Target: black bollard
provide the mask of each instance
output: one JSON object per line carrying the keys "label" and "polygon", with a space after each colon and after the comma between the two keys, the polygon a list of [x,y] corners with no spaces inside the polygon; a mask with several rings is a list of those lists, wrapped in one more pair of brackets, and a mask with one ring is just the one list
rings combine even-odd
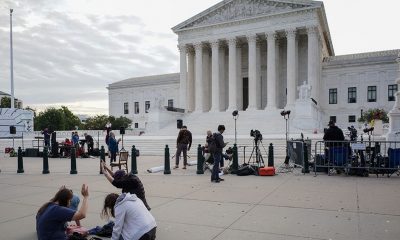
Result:
{"label": "black bollard", "polygon": [[51,173],[49,171],[48,154],[48,147],[44,147],[43,154],[43,169],[42,174],[47,174]]}
{"label": "black bollard", "polygon": [[238,149],[236,144],[234,144],[234,146],[232,150],[233,150],[232,162],[231,169],[231,173],[236,174],[238,170]]}
{"label": "black bollard", "polygon": [[102,168],[101,166],[101,162],[104,161],[105,163],[105,151],[104,146],[101,146],[100,151],[100,170],[99,174],[103,174]]}
{"label": "black bollard", "polygon": [[303,158],[304,156],[303,161],[303,166],[302,173],[310,173],[309,166],[308,152],[307,143],[303,142],[303,151],[304,153]]}
{"label": "black bollard", "polygon": [[71,150],[71,167],[70,174],[77,174],[76,163],[76,152],[75,147],[72,147]]}
{"label": "black bollard", "polygon": [[135,145],[132,146],[131,161],[131,171],[133,174],[137,174],[138,173],[137,168],[137,161],[136,150]]}
{"label": "black bollard", "polygon": [[273,144],[271,143],[268,150],[268,166],[270,167],[274,167],[274,155]]}
{"label": "black bollard", "polygon": [[197,169],[196,173],[199,174],[204,174],[204,168],[203,170],[204,161],[204,157],[202,153],[202,148],[200,144],[198,145],[197,154]]}
{"label": "black bollard", "polygon": [[170,165],[170,157],[168,145],[166,145],[165,150],[164,168],[164,174],[171,174]]}
{"label": "black bollard", "polygon": [[24,173],[23,162],[22,150],[20,146],[18,149],[17,155],[18,153],[18,166],[17,173]]}

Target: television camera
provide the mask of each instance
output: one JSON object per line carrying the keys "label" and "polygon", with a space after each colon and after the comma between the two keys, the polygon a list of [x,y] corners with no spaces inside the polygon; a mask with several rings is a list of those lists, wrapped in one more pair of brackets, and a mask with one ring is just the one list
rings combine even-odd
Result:
{"label": "television camera", "polygon": [[262,139],[262,135],[260,131],[258,130],[253,130],[253,128],[250,132],[250,136],[253,137],[255,142],[261,141]]}
{"label": "television camera", "polygon": [[374,131],[374,127],[369,127],[371,128],[367,128],[363,129],[364,134],[365,133],[368,133]]}
{"label": "television camera", "polygon": [[357,139],[357,130],[353,127],[355,126],[350,126],[352,127],[348,127],[349,133],[350,141],[356,141]]}

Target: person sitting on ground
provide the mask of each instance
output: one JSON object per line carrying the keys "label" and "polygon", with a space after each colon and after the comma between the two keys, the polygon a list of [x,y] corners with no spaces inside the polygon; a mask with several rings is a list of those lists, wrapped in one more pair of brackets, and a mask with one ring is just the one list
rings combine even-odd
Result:
{"label": "person sitting on ground", "polygon": [[102,212],[102,217],[114,217],[114,225],[111,240],[152,240],[156,239],[156,222],[153,216],[146,208],[142,201],[135,194],[127,193],[123,193],[120,195],[113,193],[107,195],[104,201],[104,206]]}
{"label": "person sitting on ground", "polygon": [[73,194],[72,190],[62,187],[49,202],[45,203],[38,211],[36,217],[36,226],[37,236],[39,240],[64,240],[67,238],[65,230],[66,223],[73,220],[76,221],[78,226],[80,225],[79,219],[80,220],[86,217],[88,206],[88,200],[89,194],[88,187],[86,184],[82,184],[81,193],[83,197],[82,205],[78,211],[74,210],[70,208],[73,198]]}
{"label": "person sitting on ground", "polygon": [[102,171],[110,183],[117,188],[121,188],[123,193],[128,193],[135,194],[141,199],[148,210],[152,210],[151,209],[146,200],[144,187],[141,181],[138,176],[132,173],[126,174],[127,173],[123,170],[117,170],[114,174],[107,166],[103,160],[102,163]]}

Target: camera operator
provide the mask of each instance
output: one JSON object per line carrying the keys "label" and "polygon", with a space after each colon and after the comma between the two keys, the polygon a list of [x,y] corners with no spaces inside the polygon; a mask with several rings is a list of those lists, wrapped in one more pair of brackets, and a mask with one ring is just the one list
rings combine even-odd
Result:
{"label": "camera operator", "polygon": [[336,126],[334,121],[330,120],[328,124],[329,128],[325,131],[323,138],[324,141],[344,141],[344,135],[342,130]]}

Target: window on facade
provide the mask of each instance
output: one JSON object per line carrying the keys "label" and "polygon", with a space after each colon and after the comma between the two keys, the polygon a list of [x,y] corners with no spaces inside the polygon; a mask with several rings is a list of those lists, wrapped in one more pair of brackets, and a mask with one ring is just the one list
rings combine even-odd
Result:
{"label": "window on facade", "polygon": [[135,128],[139,128],[139,123],[135,123]]}
{"label": "window on facade", "polygon": [[139,114],[139,102],[135,102],[134,105],[135,114]]}
{"label": "window on facade", "polygon": [[336,116],[330,116],[330,121],[334,121],[332,122],[336,123]]}
{"label": "window on facade", "polygon": [[395,101],[395,93],[396,93],[398,88],[397,84],[393,84],[395,85],[388,85],[388,101]]}
{"label": "window on facade", "polygon": [[173,107],[173,99],[169,99],[168,102],[168,107]]}
{"label": "window on facade", "polygon": [[337,104],[337,88],[332,88],[334,89],[329,89],[329,104]]}
{"label": "window on facade", "polygon": [[356,122],[356,116],[354,115],[350,115],[348,118],[348,122],[352,123]]}
{"label": "window on facade", "polygon": [[357,101],[356,87],[349,87],[348,90],[348,103],[356,103]]}
{"label": "window on facade", "polygon": [[129,106],[128,102],[125,102],[124,105],[124,114],[129,114]]}
{"label": "window on facade", "polygon": [[148,113],[148,111],[150,108],[150,101],[145,101],[145,113]]}
{"label": "window on facade", "polygon": [[370,102],[376,102],[377,96],[377,87],[375,86],[368,86],[367,97],[367,101]]}

